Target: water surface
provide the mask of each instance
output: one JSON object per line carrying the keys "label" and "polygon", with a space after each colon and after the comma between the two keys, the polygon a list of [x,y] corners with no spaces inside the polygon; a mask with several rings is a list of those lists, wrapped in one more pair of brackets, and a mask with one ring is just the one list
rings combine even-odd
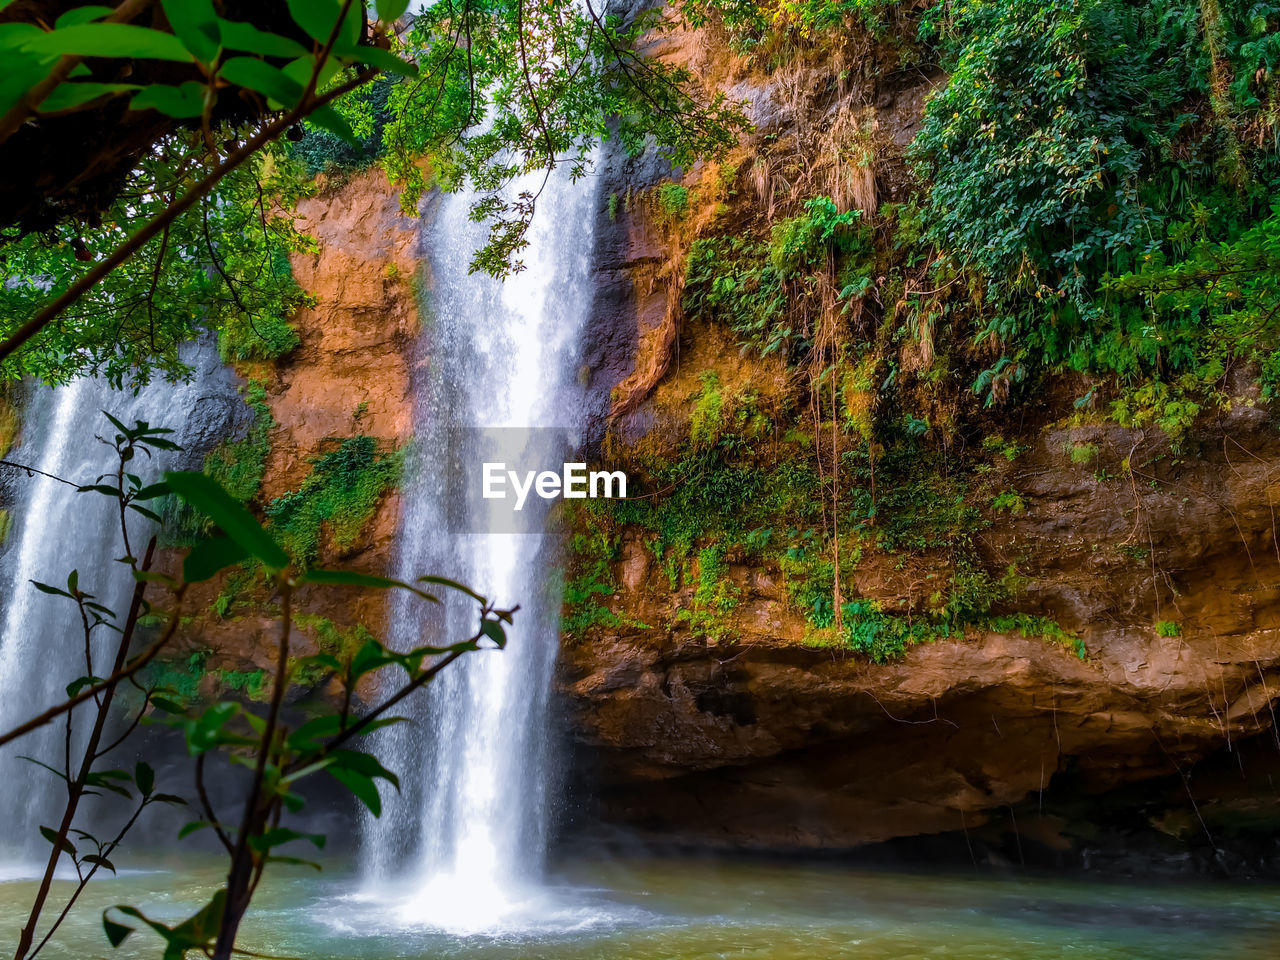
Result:
{"label": "water surface", "polygon": [[[665,858],[572,864],[562,867],[543,888],[510,892],[502,921],[486,933],[462,935],[415,920],[406,908],[420,892],[407,890],[404,902],[361,899],[358,880],[343,864],[329,864],[323,874],[283,867],[263,886],[240,946],[262,953],[319,960],[518,960],[812,960],[817,957],[886,960],[1236,960],[1275,957],[1280,939],[1280,888],[1270,885],[1116,883],[868,871],[827,864]],[[180,920],[217,887],[219,863],[184,859],[181,864],[152,862],[92,886],[47,957],[58,960],[88,957],[155,958],[159,941],[143,932],[114,952],[102,936],[100,912],[112,903],[132,903],[157,919]],[[0,915],[13,930],[31,889],[28,882],[0,883]]]}

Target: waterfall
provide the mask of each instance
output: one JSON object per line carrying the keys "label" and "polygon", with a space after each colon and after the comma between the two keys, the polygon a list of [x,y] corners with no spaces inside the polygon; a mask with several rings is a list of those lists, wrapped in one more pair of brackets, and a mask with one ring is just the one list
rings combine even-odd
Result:
{"label": "waterfall", "polygon": [[[397,902],[399,919],[462,933],[493,929],[518,912],[541,870],[548,816],[547,699],[559,634],[559,593],[550,577],[557,545],[544,529],[545,505],[530,498],[527,533],[507,532],[451,497],[450,468],[478,476],[483,459],[517,460],[543,468],[560,462],[578,424],[582,390],[575,378],[579,341],[590,301],[589,272],[596,199],[593,178],[575,183],[557,173],[542,193],[523,259],[527,268],[503,283],[466,272],[471,253],[484,241],[484,228],[468,218],[474,195],[441,196],[425,234],[430,288],[415,391],[416,449],[408,467],[398,542],[397,574],[404,579],[435,572],[469,584],[502,607],[521,604],[505,650],[472,653],[443,672],[414,708],[413,722],[389,729],[379,752],[404,781],[401,793],[387,798],[381,819],[366,818],[363,861],[370,890]],[[451,601],[437,614],[409,597],[391,599],[391,643],[400,649],[466,638],[476,629],[475,605]]]}
{"label": "waterfall", "polygon": [[[43,594],[30,585],[31,579],[63,587],[72,568],[79,571],[79,588],[95,595],[122,619],[134,583],[125,565],[113,561],[123,554],[116,503],[99,494],[83,493],[53,479],[4,468],[14,494],[11,531],[0,553],[0,700],[0,731],[6,730],[64,699],[67,684],[85,674],[83,632],[74,606],[67,599]],[[117,466],[115,450],[95,438],[115,434],[102,412],[107,410],[127,425],[140,420],[177,429],[178,443],[197,431],[197,418],[191,418],[199,379],[191,384],[152,383],[137,396],[115,390],[99,379],[82,379],[55,390],[32,386],[23,417],[22,441],[6,458],[79,483],[90,483]],[[63,725],[45,726],[0,750],[0,809],[6,812],[0,827],[0,876],[24,875],[42,867],[49,845],[38,833],[39,826],[55,824],[66,790],[54,775],[18,757],[31,756],[59,767],[63,758]],[[131,544],[140,552],[152,530],[144,518],[131,514]],[[154,476],[168,464],[142,462],[131,468],[145,477]],[[97,645],[110,646],[112,636],[100,628],[95,635]],[[102,649],[94,651],[102,675]]]}

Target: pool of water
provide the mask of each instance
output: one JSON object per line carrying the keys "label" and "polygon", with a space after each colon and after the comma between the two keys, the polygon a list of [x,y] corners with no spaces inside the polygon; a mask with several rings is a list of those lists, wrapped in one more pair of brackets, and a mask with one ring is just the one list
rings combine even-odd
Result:
{"label": "pool of water", "polygon": [[[348,864],[332,863],[320,874],[291,867],[279,869],[260,892],[239,944],[254,952],[315,960],[412,960],[459,958],[466,960],[802,960],[855,957],[861,960],[1232,960],[1275,957],[1280,948],[1280,888],[1273,885],[1163,884],[860,871],[835,864],[654,858],[565,864],[538,890],[508,892],[495,904],[493,891],[439,891],[440,901],[412,890],[362,892]],[[160,940],[142,932],[112,952],[102,933],[101,912],[110,904],[131,903],[159,920],[182,919],[217,888],[219,863],[185,858],[181,864],[153,861],[92,885],[45,956],[59,960],[88,957],[155,958]],[[30,881],[0,882],[0,920],[7,933],[16,930],[33,887]],[[486,915],[488,928],[478,931],[468,920]]]}

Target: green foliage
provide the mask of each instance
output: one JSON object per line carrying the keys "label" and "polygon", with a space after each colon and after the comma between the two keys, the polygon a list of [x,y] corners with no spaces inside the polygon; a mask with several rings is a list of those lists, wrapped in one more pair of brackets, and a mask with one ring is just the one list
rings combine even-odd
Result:
{"label": "green foliage", "polygon": [[338,108],[350,125],[354,139],[341,138],[318,124],[308,123],[302,139],[287,146],[289,154],[302,164],[308,177],[323,172],[341,172],[363,169],[375,161],[383,151],[383,129],[392,118],[388,105],[391,88],[396,81],[384,76],[354,90],[339,101]]}
{"label": "green foliage", "polygon": [[688,210],[690,203],[690,192],[688,188],[679,184],[670,183],[659,186],[655,191],[658,222],[662,224],[671,224],[683,218]]}
{"label": "green foliage", "polygon": [[993,631],[1006,633],[1017,632],[1026,637],[1036,637],[1065,646],[1081,660],[1087,659],[1088,654],[1082,639],[1077,635],[1066,630],[1054,620],[1024,613],[1016,613],[989,618],[984,625]]}
{"label": "green foliage", "polygon": [[259,381],[252,380],[241,390],[254,418],[246,437],[237,441],[223,441],[205,457],[204,472],[225,488],[232,497],[246,504],[257,497],[265,470],[267,457],[270,451],[270,435],[276,424],[266,400],[265,386]]}
{"label": "green foliage", "polygon": [[691,605],[677,614],[677,619],[687,623],[692,634],[718,643],[731,640],[731,632],[724,617],[737,606],[737,589],[728,578],[728,569],[725,560],[725,547],[715,542],[699,551],[697,558],[695,587]]}
{"label": "green foliage", "polygon": [[770,262],[783,280],[789,279],[805,268],[811,269],[824,263],[827,255],[847,253],[867,242],[867,238],[854,229],[862,211],[853,210],[840,213],[831,197],[820,196],[809,199],[804,205],[805,214],[781,221],[773,226],[769,252]]}
{"label": "green foliage", "polygon": [[[257,314],[236,311],[229,313],[218,332],[218,346],[221,359],[225,362],[270,361],[286,356],[300,345],[300,338],[288,317],[277,311],[264,311]],[[284,292],[293,278],[291,266],[283,248],[276,245],[264,259],[262,268],[255,282],[278,286]],[[302,292],[295,282],[291,293],[282,299],[281,305],[291,312],[304,305],[313,305],[314,300]]]}
{"label": "green foliage", "polygon": [[251,700],[263,700],[268,689],[268,679],[266,671],[262,668],[251,671],[238,671],[224,668],[216,671],[215,675],[220,685],[226,690],[243,694]]}
{"label": "green foliage", "polygon": [[727,31],[732,46],[738,54],[769,67],[776,67],[785,63],[800,45],[815,45],[827,40],[838,41],[847,35],[850,26],[858,24],[873,36],[884,40],[888,31],[889,18],[902,4],[897,0],[770,0],[764,4],[743,0],[685,0],[680,6],[684,15],[695,27],[717,20]]}
{"label": "green foliage", "polygon": [[[914,148],[918,171],[928,182],[926,239],[944,251],[943,278],[967,277],[970,313],[977,316],[976,340],[990,346],[995,359],[974,384],[991,402],[1002,401],[1037,365],[1059,365],[1134,382],[1191,376],[1205,385],[1220,376],[1231,356],[1272,363],[1275,248],[1266,239],[1276,228],[1259,223],[1280,174],[1272,141],[1243,148],[1239,128],[1275,105],[1256,66],[1274,54],[1278,7],[1231,1],[1221,4],[1224,67],[1236,79],[1232,103],[1224,106],[1211,88],[1212,56],[1202,34],[1199,3],[1125,3],[1118,0],[968,0],[931,9],[921,32],[940,47],[951,76],[947,87],[931,99]],[[1191,402],[1163,418],[1176,431],[1185,429]]]}
{"label": "green foliage", "polygon": [[841,638],[848,647],[867,656],[873,663],[882,663],[900,657],[909,645],[924,642],[951,635],[952,629],[948,622],[932,623],[923,620],[911,621],[906,617],[885,614],[877,601],[858,599],[842,605],[844,631]]}
{"label": "green foliage", "polygon": [[[658,10],[625,21],[561,0],[548,2],[434,3],[417,13],[403,33],[366,22],[365,3],[355,3],[339,26],[336,4],[289,2],[289,19],[226,20],[212,3],[173,0],[155,23],[173,30],[99,21],[110,8],[81,6],[51,26],[24,6],[0,38],[6,73],[0,84],[0,114],[30,97],[24,132],[41,136],[40,112],[151,110],[157,117],[155,143],[135,138],[136,163],[131,170],[117,154],[86,153],[86,177],[117,167],[130,171],[98,198],[99,186],[66,185],[42,198],[40,225],[54,225],[38,237],[20,223],[0,237],[8,281],[0,291],[0,338],[5,338],[144,229],[168,215],[178,197],[203,195],[194,185],[286,108],[302,112],[307,131],[292,148],[270,143],[78,299],[0,367],[3,379],[31,374],[55,384],[85,373],[102,373],[114,384],[144,385],[154,374],[178,380],[191,374],[178,349],[205,327],[219,330],[225,357],[271,360],[297,344],[287,320],[306,298],[280,263],[286,253],[309,248],[294,228],[293,206],[315,169],[359,165],[379,151],[410,212],[429,186],[477,192],[473,214],[490,225],[489,239],[471,266],[503,276],[517,269],[538,197],[504,188],[521,175],[567,166],[576,178],[585,175],[599,141],[615,136],[634,154],[653,143],[678,166],[723,153],[749,125],[737,107],[720,94],[705,96],[690,72],[637,52],[634,41],[663,25]],[[89,57],[41,103],[36,91],[66,55]],[[58,222],[58,205],[71,195],[91,212],[74,222]],[[317,105],[311,93],[355,85],[332,104]],[[116,81],[158,75],[152,61],[163,62],[165,83]],[[373,83],[358,82],[365,66],[384,71]],[[417,77],[418,82],[390,82],[386,76]]]}
{"label": "green foliage", "polygon": [[[212,196],[178,219],[168,231],[106,277],[18,355],[0,363],[0,376],[17,377],[28,373],[51,383],[63,383],[81,374],[99,373],[115,385],[141,386],[155,374],[178,380],[190,374],[178,348],[206,326],[220,331],[219,344],[225,359],[267,359],[289,351],[298,341],[287,319],[310,300],[297,284],[288,265],[288,252],[312,250],[312,240],[297,231],[292,206],[308,189],[291,163],[276,149],[226,176]],[[146,158],[140,178],[163,187],[123,199],[100,228],[71,223],[51,236],[30,235],[2,245],[9,281],[0,288],[0,336],[6,335],[50,297],[65,290],[84,273],[87,263],[103,259],[131,233],[166,206],[170,168],[179,163],[181,147],[166,143]]]}
{"label": "green foliage", "polygon": [[1096,460],[1099,454],[1099,448],[1097,444],[1089,442],[1073,444],[1070,449],[1070,459],[1073,464],[1083,465],[1091,463]]}
{"label": "green foliage", "polygon": [[299,490],[276,498],[266,508],[266,515],[288,552],[297,562],[310,563],[319,555],[323,531],[328,530],[331,544],[339,551],[348,550],[359,538],[382,498],[400,480],[402,460],[400,453],[379,453],[376,438],[361,434],[342,441],[337,449],[313,460],[313,469]]}
{"label": "green foliage", "polygon": [[1025,512],[1026,507],[1025,502],[1017,491],[1010,489],[997,494],[991,501],[991,509],[995,512],[1006,512],[1016,515]]}
{"label": "green foliage", "polygon": [[805,613],[810,624],[819,629],[831,628],[835,620],[834,601],[834,563],[822,555],[822,545],[813,529],[801,531],[792,529],[789,533],[789,543],[785,551],[779,555],[777,560],[790,599],[797,608]]}
{"label": "green foliage", "polygon": [[690,419],[690,447],[695,454],[706,453],[718,443],[726,427],[726,414],[723,394],[720,388],[718,375],[711,370],[701,374],[702,390],[696,401]]}
{"label": "green foliage", "polygon": [[206,674],[206,666],[209,650],[197,650],[181,660],[156,661],[146,666],[142,672],[141,681],[145,687],[162,690],[169,699],[181,704],[193,703],[198,698],[200,682]]}
{"label": "green foliage", "polygon": [[563,594],[564,607],[560,630],[570,635],[580,636],[594,627],[622,627],[636,629],[649,629],[648,625],[636,619],[617,615],[602,602],[601,598],[615,593],[618,587],[610,566],[618,555],[619,537],[612,530],[612,525],[605,505],[611,501],[588,500],[584,505],[577,505],[574,514],[574,532],[571,542],[571,562],[577,574],[566,582]]}
{"label": "green foliage", "polygon": [[784,321],[787,298],[782,285],[782,277],[769,259],[767,246],[761,242],[739,237],[713,237],[694,240],[687,258],[683,308],[690,317],[723,323],[733,329],[745,347],[750,347],[765,355],[781,350],[786,356],[799,347],[799,331]]}
{"label": "green foliage", "polygon": [[1169,638],[1173,638],[1181,636],[1182,631],[1180,623],[1170,621],[1162,620],[1156,622],[1155,627],[1158,636]]}
{"label": "green foliage", "polygon": [[842,457],[842,473],[854,484],[849,493],[850,510],[848,516],[855,529],[871,537],[877,548],[888,552],[947,549],[968,543],[972,534],[988,525],[979,508],[969,501],[969,485],[963,476],[946,472],[940,458],[914,441],[889,448],[875,463],[878,495],[873,501],[870,486],[872,464],[865,450],[846,451]]}
{"label": "green foliage", "polygon": [[4,457],[10,449],[19,429],[19,418],[17,409],[10,400],[5,389],[0,386],[0,458]]}
{"label": "green foliage", "polygon": [[744,347],[765,356],[777,352],[791,360],[800,357],[810,345],[806,313],[789,300],[789,294],[805,295],[818,271],[825,271],[830,261],[837,265],[842,285],[841,298],[863,293],[870,275],[864,262],[872,249],[873,232],[859,224],[860,211],[839,212],[832,198],[819,196],[806,201],[803,214],[774,224],[768,243],[749,237],[713,237],[694,240],[687,259],[683,306],[689,316],[727,324],[738,334]]}

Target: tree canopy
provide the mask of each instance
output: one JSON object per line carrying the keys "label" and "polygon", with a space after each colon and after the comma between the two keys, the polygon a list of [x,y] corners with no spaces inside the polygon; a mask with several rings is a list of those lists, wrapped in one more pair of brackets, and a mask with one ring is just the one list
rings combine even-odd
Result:
{"label": "tree canopy", "polygon": [[[249,330],[261,343],[248,349],[272,354],[287,347],[290,337],[282,325],[304,296],[288,275],[286,255],[309,242],[295,230],[292,204],[308,189],[305,171],[288,144],[321,136],[355,148],[381,134],[375,148],[412,212],[428,188],[476,191],[475,216],[491,223],[490,238],[471,266],[499,275],[516,270],[539,191],[507,189],[514,178],[567,166],[574,177],[585,174],[594,145],[614,136],[633,151],[652,141],[676,163],[728,149],[747,124],[733,103],[703,95],[690,74],[637,53],[634,40],[659,22],[650,16],[626,23],[566,0],[444,0],[407,19],[403,0],[268,3],[254,6],[201,0],[125,1],[116,7],[11,1],[0,8],[0,52],[15,68],[0,86],[0,167],[13,172],[0,206],[0,247],[10,279],[0,296],[0,369],[9,377],[32,374],[56,383],[90,371],[138,386],[156,372],[174,378],[186,373],[177,348],[202,328]],[[66,149],[75,129],[88,132],[87,151]]]}

